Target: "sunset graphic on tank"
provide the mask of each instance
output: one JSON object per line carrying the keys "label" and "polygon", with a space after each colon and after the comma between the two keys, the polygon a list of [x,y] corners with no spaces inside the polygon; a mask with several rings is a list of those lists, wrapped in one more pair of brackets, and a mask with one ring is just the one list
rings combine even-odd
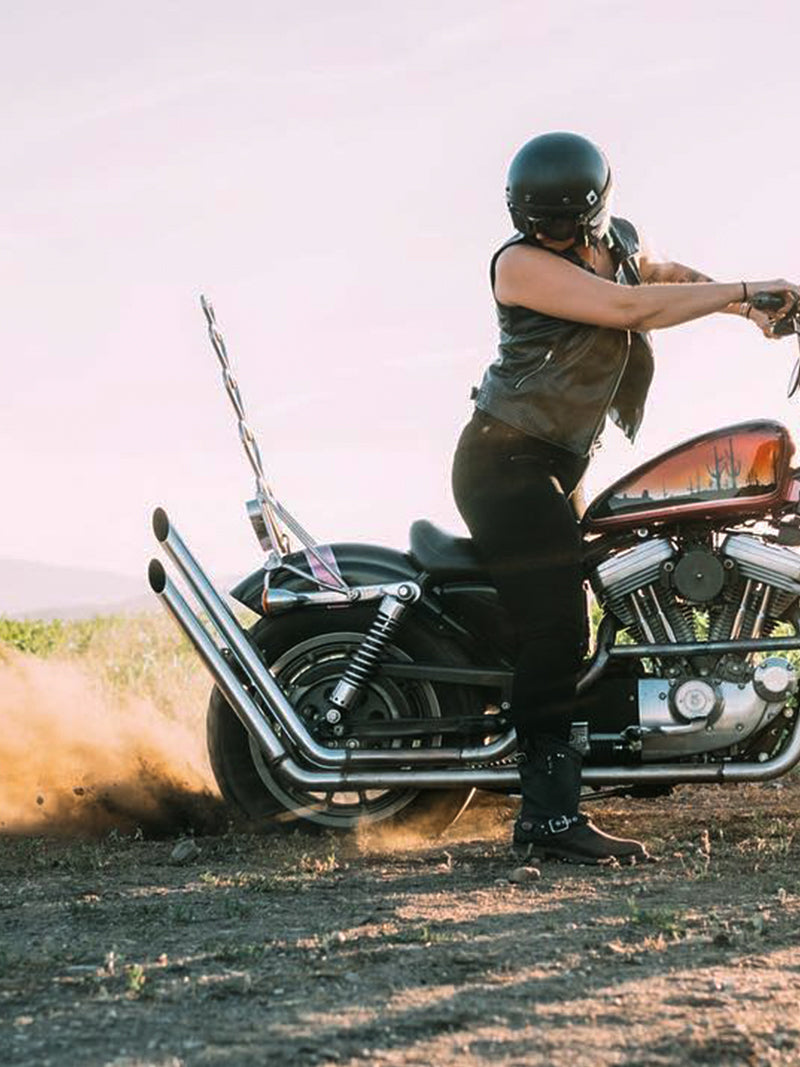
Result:
{"label": "sunset graphic on tank", "polygon": [[784,450],[784,439],[779,431],[768,429],[735,430],[709,435],[690,443],[671,454],[655,460],[644,469],[619,482],[592,509],[595,518],[676,506],[707,502],[723,502],[745,497],[769,496],[777,490],[781,472],[780,465]]}

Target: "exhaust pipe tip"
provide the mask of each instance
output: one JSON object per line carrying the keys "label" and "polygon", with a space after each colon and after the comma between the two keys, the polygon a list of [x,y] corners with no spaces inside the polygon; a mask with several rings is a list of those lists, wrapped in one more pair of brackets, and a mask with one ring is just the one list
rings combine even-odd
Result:
{"label": "exhaust pipe tip", "polygon": [[163,508],[159,507],[155,509],[152,518],[152,522],[153,530],[157,540],[161,543],[165,542],[169,536],[170,528],[170,524],[168,516],[166,512]]}
{"label": "exhaust pipe tip", "polygon": [[157,559],[152,559],[149,564],[148,571],[148,579],[152,590],[157,594],[163,593],[167,582],[167,577],[165,569],[162,563]]}

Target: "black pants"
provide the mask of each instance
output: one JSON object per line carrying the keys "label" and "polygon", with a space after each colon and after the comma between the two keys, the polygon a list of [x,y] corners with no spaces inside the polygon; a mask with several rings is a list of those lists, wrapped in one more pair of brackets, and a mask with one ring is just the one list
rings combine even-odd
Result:
{"label": "black pants", "polygon": [[517,731],[524,740],[543,733],[567,740],[575,701],[575,686],[586,643],[587,629],[585,596],[582,581],[580,528],[569,497],[577,487],[586,467],[585,459],[516,430],[478,410],[461,434],[454,460],[453,487],[456,504],[471,533],[477,551],[484,560],[517,632],[518,642],[512,697],[512,714]]}

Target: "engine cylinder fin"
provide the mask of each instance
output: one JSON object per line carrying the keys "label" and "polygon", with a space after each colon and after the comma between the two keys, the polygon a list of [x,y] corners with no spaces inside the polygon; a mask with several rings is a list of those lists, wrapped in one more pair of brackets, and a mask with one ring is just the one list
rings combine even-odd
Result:
{"label": "engine cylinder fin", "polygon": [[709,629],[709,640],[716,641],[730,639],[739,601],[729,600],[724,603],[720,609],[711,613]]}
{"label": "engine cylinder fin", "polygon": [[675,636],[673,640],[682,643],[689,643],[697,639],[694,621],[694,613],[690,605],[681,605],[671,596],[664,599],[663,608],[669,619]]}
{"label": "engine cylinder fin", "polygon": [[639,632],[648,643],[656,643],[656,639],[655,634],[651,626],[651,620],[648,616],[648,605],[646,600],[641,594],[641,590],[635,590],[631,595],[630,600],[633,610],[634,615]]}

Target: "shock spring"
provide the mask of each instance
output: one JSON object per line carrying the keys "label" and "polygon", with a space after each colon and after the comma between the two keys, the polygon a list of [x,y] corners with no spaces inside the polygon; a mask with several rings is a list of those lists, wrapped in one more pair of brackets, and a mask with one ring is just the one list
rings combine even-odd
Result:
{"label": "shock spring", "polygon": [[385,596],[381,602],[375,620],[359,646],[354,653],[342,677],[337,684],[330,698],[333,707],[328,714],[328,720],[333,722],[332,713],[337,709],[345,710],[350,707],[377,668],[386,649],[399,626],[408,604],[392,596]]}

